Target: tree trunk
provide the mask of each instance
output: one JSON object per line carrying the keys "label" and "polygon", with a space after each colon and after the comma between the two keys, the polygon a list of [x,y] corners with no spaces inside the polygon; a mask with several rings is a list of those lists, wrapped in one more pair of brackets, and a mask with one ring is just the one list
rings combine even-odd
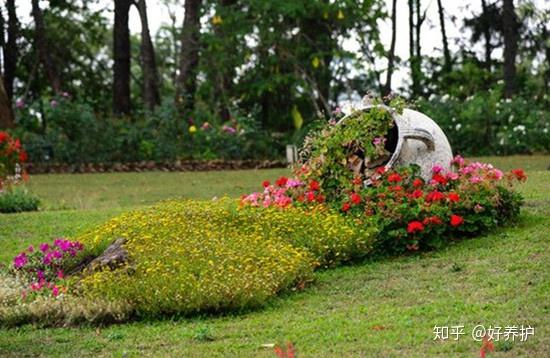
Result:
{"label": "tree trunk", "polygon": [[143,75],[143,99],[146,106],[149,110],[153,110],[156,106],[160,104],[159,87],[159,77],[156,62],[154,46],[150,36],[147,14],[146,0],[137,0],[136,5],[140,16],[141,26],[141,63]]}
{"label": "tree trunk", "polygon": [[513,0],[503,0],[503,10],[502,15],[504,38],[504,77],[505,87],[504,94],[506,98],[509,98],[515,94],[516,90],[516,64],[515,64],[518,46],[518,21],[514,7]]}
{"label": "tree trunk", "polygon": [[[485,42],[485,57],[484,61],[485,67],[488,71],[491,71],[491,55],[492,51],[491,36],[491,28],[489,24],[485,23],[483,27],[483,34]],[[484,22],[490,21],[489,20],[488,7],[486,1],[482,0],[482,18]]]}
{"label": "tree trunk", "polygon": [[11,104],[3,85],[4,81],[3,77],[0,74],[0,129],[10,128],[14,127],[14,118],[12,109]]}
{"label": "tree trunk", "polygon": [[129,10],[133,0],[115,0],[114,28],[113,35],[113,54],[114,58],[113,73],[113,112],[117,115],[128,114],[131,112],[130,89],[130,62],[131,60],[130,35],[128,23],[129,19]]}
{"label": "tree trunk", "polygon": [[61,94],[61,79],[57,68],[53,58],[51,55],[51,47],[46,34],[46,25],[45,25],[42,11],[39,6],[39,0],[32,0],[32,14],[35,24],[34,39],[36,48],[38,49],[39,57],[47,77],[54,92],[57,94]]}
{"label": "tree trunk", "polygon": [[[233,80],[235,73],[235,69],[222,66],[218,76],[214,90],[218,103],[218,114],[224,122],[231,120],[230,103],[230,95],[233,84]],[[221,38],[225,38],[233,36],[231,29],[222,28],[223,25],[220,26],[215,26],[214,30],[217,37]],[[237,3],[237,0],[220,0],[220,7],[226,9],[233,6]]]}
{"label": "tree trunk", "polygon": [[444,11],[443,6],[441,0],[437,0],[440,25],[442,38],[443,47],[444,61],[444,73],[449,73],[452,68],[452,62],[450,53],[449,48],[445,25]]}
{"label": "tree trunk", "polygon": [[396,6],[397,0],[393,0],[392,5],[392,13],[391,17],[392,25],[392,35],[390,48],[388,54],[388,66],[386,76],[386,81],[382,93],[383,96],[386,96],[390,94],[392,89],[392,78],[394,67],[395,56],[396,34]]}
{"label": "tree trunk", "polygon": [[193,110],[194,106],[194,97],[196,89],[196,71],[199,60],[199,42],[200,20],[200,12],[201,0],[185,0],[185,12],[182,32],[179,71],[176,82],[176,103],[181,114],[185,114]]}
{"label": "tree trunk", "polygon": [[409,60],[411,72],[411,78],[412,84],[411,89],[411,93],[414,98],[418,93],[419,84],[416,61],[417,62],[415,51],[416,49],[415,40],[415,32],[414,15],[415,13],[414,0],[408,0],[409,10]]}
{"label": "tree trunk", "polygon": [[15,5],[15,0],[6,0],[6,4],[8,16],[7,37],[7,42],[3,50],[4,64],[4,78],[5,90],[10,101],[12,101],[14,93],[13,86],[15,75],[18,53],[16,41],[18,34],[18,23]]}

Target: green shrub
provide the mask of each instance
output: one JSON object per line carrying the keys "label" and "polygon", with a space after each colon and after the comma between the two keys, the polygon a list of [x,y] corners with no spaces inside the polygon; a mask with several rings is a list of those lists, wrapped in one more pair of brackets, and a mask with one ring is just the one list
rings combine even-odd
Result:
{"label": "green shrub", "polygon": [[30,193],[26,188],[19,186],[12,186],[1,192],[0,193],[0,213],[14,213],[28,211],[37,211],[40,201],[37,197]]}

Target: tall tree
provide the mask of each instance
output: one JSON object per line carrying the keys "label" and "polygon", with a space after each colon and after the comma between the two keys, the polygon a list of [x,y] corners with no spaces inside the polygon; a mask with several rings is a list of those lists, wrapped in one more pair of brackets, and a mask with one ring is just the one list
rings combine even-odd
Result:
{"label": "tall tree", "polygon": [[[485,52],[484,50],[485,55],[484,61],[486,69],[491,70],[491,55],[492,51],[491,36],[491,28],[486,23],[483,27],[484,46]],[[482,16],[481,14],[482,23],[488,22],[490,17],[489,8],[486,0],[481,0],[482,4]]]}
{"label": "tall tree", "polygon": [[412,82],[411,91],[412,96],[417,96],[420,92],[420,78],[419,63],[417,56],[418,51],[419,53],[420,47],[415,43],[420,39],[416,38],[415,40],[415,34],[418,28],[418,24],[415,25],[414,17],[415,13],[415,0],[408,0],[409,10],[409,58],[411,73],[411,78]]}
{"label": "tall tree", "polygon": [[52,88],[55,93],[60,94],[61,92],[61,77],[52,55],[53,52],[47,36],[46,27],[44,20],[43,13],[39,5],[39,0],[32,0],[32,14],[35,24],[34,37],[35,45],[38,50],[40,61]]}
{"label": "tall tree", "polygon": [[10,101],[13,99],[14,90],[13,89],[13,85],[15,76],[16,66],[18,55],[17,42],[16,44],[18,33],[18,23],[15,5],[15,0],[6,0],[6,6],[8,15],[7,32],[7,42],[3,48],[4,70],[4,78],[5,90]]}
{"label": "tall tree", "polygon": [[452,61],[449,49],[447,34],[446,35],[445,21],[443,5],[441,0],[437,0],[439,17],[441,33],[443,46],[444,62],[444,72],[449,73],[452,68]]}
{"label": "tall tree", "polygon": [[113,54],[114,58],[113,71],[113,112],[118,115],[131,113],[130,86],[130,63],[131,59],[130,34],[128,22],[129,20],[129,11],[133,0],[114,0],[115,7],[114,18],[113,43]]}
{"label": "tall tree", "polygon": [[14,126],[14,119],[11,104],[3,85],[4,81],[2,76],[0,74],[0,129],[10,128]]}
{"label": "tall tree", "polygon": [[396,34],[396,14],[397,10],[396,6],[397,0],[393,0],[392,5],[392,13],[391,17],[392,27],[392,35],[390,47],[388,54],[388,66],[386,76],[386,80],[385,84],[383,88],[382,95],[385,96],[391,93],[392,87],[392,78],[394,67],[395,56]]}
{"label": "tall tree", "polygon": [[200,14],[201,0],[186,0],[184,7],[185,11],[181,39],[181,47],[179,69],[179,73],[176,80],[176,102],[180,113],[185,113],[194,109],[194,96],[196,89],[196,72],[199,61],[199,42],[200,20]]}
{"label": "tall tree", "polygon": [[509,98],[515,94],[517,85],[516,82],[516,59],[518,47],[518,40],[519,24],[515,10],[513,0],[503,0],[502,21],[503,25],[504,49],[504,78],[505,86],[504,93],[505,97]]}
{"label": "tall tree", "polygon": [[137,0],[136,5],[139,13],[141,24],[141,46],[140,51],[142,71],[143,73],[143,97],[145,105],[149,110],[153,110],[160,103],[159,88],[159,78],[156,61],[154,46],[150,34],[147,15],[147,9],[146,0]]}

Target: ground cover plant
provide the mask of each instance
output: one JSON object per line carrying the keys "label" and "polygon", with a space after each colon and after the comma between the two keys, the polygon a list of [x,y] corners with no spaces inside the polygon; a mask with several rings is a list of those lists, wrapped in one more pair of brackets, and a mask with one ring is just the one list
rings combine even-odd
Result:
{"label": "ground cover plant", "polygon": [[[245,356],[273,356],[272,349],[261,348],[264,343],[293,341],[299,354],[308,356],[333,355],[399,355],[404,356],[461,354],[471,356],[478,355],[481,344],[468,339],[442,342],[433,341],[433,323],[460,322],[471,328],[479,323],[529,323],[537,328],[535,337],[526,342],[495,342],[497,355],[512,357],[520,355],[544,356],[549,347],[547,327],[544,323],[547,312],[542,303],[547,294],[548,250],[549,180],[547,168],[550,158],[542,156],[498,158],[476,158],[477,162],[492,162],[504,170],[524,166],[530,178],[517,188],[527,200],[520,222],[512,227],[492,231],[490,235],[477,237],[457,245],[453,242],[439,250],[314,272],[315,282],[304,291],[271,299],[265,308],[234,316],[201,316],[175,320],[148,320],[98,329],[94,327],[38,329],[32,326],[0,330],[0,352],[4,355],[79,355],[94,354],[98,356],[122,355],[135,356],[152,355],[221,356],[229,354]],[[80,187],[79,199],[58,192],[53,175],[35,176],[29,185],[45,199],[48,211],[26,214],[0,215],[0,240],[3,249],[0,253],[0,261],[8,265],[18,252],[60,235],[76,237],[126,210],[160,199],[183,195],[189,197],[222,196],[225,191],[238,195],[232,184],[234,174],[243,179],[243,192],[251,191],[255,183],[267,177],[273,184],[280,175],[290,176],[289,171],[273,170],[209,173],[144,173],[86,175],[77,176],[61,175],[66,188]],[[192,338],[205,328],[213,339],[205,342]],[[131,186],[132,182],[139,186],[144,197],[136,196]],[[181,181],[194,184],[195,192],[189,192]],[[162,193],[156,189],[160,180],[166,185]],[[421,302],[413,297],[426,297]],[[101,209],[86,209],[94,206]]]}

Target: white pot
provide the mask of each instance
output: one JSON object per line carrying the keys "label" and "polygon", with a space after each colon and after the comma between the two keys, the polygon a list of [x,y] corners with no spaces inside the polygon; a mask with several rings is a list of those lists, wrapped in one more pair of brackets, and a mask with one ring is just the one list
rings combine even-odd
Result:
{"label": "white pot", "polygon": [[[388,169],[396,167],[405,166],[416,164],[420,166],[421,176],[426,180],[430,180],[433,166],[437,165],[446,170],[450,170],[450,163],[453,157],[452,150],[447,138],[441,128],[429,117],[417,111],[406,109],[400,114],[395,113],[390,107],[382,106],[391,111],[395,124],[393,138],[398,137],[396,143],[393,143],[391,150],[391,157],[385,165]],[[366,105],[357,110],[367,110],[374,105]],[[341,123],[354,113],[350,113],[338,122]]]}

